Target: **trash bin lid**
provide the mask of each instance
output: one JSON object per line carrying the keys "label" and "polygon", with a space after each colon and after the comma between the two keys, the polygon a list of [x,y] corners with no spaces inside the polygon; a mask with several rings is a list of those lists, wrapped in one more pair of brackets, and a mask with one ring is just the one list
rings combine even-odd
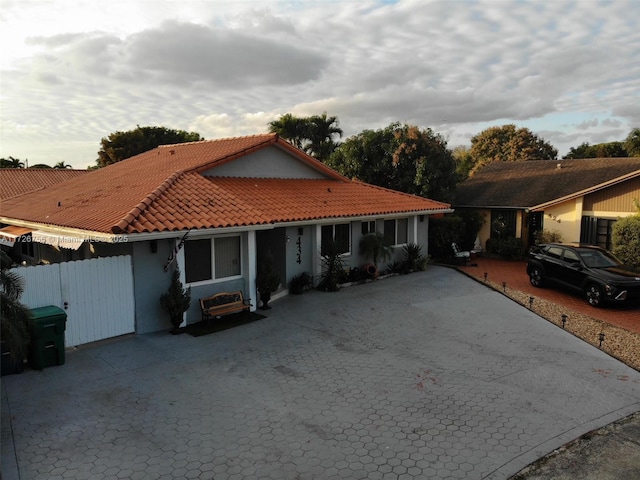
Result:
{"label": "trash bin lid", "polygon": [[30,309],[33,321],[36,321],[40,319],[45,319],[53,317],[64,317],[66,320],[66,315],[65,311],[60,308],[56,306],[50,305],[52,306],[47,306]]}

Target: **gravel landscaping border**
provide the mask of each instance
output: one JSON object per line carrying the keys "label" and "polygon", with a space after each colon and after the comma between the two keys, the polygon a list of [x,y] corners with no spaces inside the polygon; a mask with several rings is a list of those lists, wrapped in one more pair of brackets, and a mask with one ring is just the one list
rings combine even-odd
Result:
{"label": "gravel landscaping border", "polygon": [[[636,370],[640,371],[640,333],[636,333],[581,313],[576,312],[549,301],[536,297],[530,304],[530,295],[513,289],[505,288],[500,284],[491,281],[481,282],[498,292],[517,302],[560,328],[563,328],[577,337],[593,345]],[[566,321],[563,327],[562,315],[566,315]]]}

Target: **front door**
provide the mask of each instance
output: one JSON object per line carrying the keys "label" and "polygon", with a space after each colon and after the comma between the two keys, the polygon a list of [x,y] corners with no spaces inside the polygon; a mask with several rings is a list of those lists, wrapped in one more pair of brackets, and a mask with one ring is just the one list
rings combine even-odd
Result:
{"label": "front door", "polygon": [[257,265],[258,273],[266,261],[271,261],[274,268],[280,276],[281,282],[279,290],[286,288],[287,281],[286,278],[286,245],[287,241],[285,228],[278,228],[271,230],[261,230],[256,232],[256,243]]}

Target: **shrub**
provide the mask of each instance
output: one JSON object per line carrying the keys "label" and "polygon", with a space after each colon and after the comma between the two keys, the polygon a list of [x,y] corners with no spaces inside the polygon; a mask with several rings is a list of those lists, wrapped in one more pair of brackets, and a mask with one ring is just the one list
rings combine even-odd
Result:
{"label": "shrub", "polygon": [[475,241],[482,226],[485,222],[484,218],[479,212],[472,210],[461,210],[456,212],[455,216],[460,218],[463,223],[462,235],[457,243],[462,251],[471,251],[474,247]]}
{"label": "shrub", "polygon": [[338,243],[334,241],[330,241],[327,246],[327,254],[322,256],[322,260],[323,272],[318,287],[319,290],[334,292],[339,290],[339,284],[343,283],[347,280],[347,276],[345,272],[344,265],[341,256],[341,249]]}
{"label": "shrub", "polygon": [[191,287],[185,290],[181,281],[180,280],[180,272],[178,267],[176,267],[172,274],[171,282],[167,292],[162,294],[160,297],[160,302],[163,309],[168,313],[174,329],[178,329],[183,320],[183,314],[189,309],[191,300]]}
{"label": "shrub", "polygon": [[429,254],[433,257],[441,259],[452,257],[452,243],[456,243],[460,244],[461,239],[464,237],[465,225],[462,218],[455,216],[447,216],[440,218],[431,218],[429,221]]}
{"label": "shrub", "polygon": [[558,243],[563,242],[562,235],[559,231],[555,230],[548,230],[539,230],[534,233],[535,241],[535,245],[550,243]]}
{"label": "shrub", "polygon": [[640,215],[636,215],[618,219],[613,226],[612,231],[612,253],[616,256],[628,266],[636,271],[640,271]]}
{"label": "shrub", "polygon": [[391,257],[392,253],[392,247],[385,245],[384,236],[378,232],[365,235],[360,239],[359,246],[359,250],[360,254],[371,259],[373,263],[377,268],[378,260],[385,261]]}
{"label": "shrub", "polygon": [[31,341],[30,331],[32,326],[31,311],[19,301],[24,289],[24,281],[15,271],[11,271],[14,262],[4,251],[0,251],[0,337],[11,355],[14,362],[21,362],[28,352],[28,347]]}
{"label": "shrub", "polygon": [[513,259],[520,258],[523,253],[523,245],[522,240],[514,237],[508,237],[506,238],[495,238],[487,240],[487,252],[489,253],[496,254],[509,259]]}
{"label": "shrub", "polygon": [[425,257],[422,253],[422,248],[420,245],[413,243],[407,243],[403,248],[404,262],[404,268],[408,271],[421,271],[425,269],[427,262]]}

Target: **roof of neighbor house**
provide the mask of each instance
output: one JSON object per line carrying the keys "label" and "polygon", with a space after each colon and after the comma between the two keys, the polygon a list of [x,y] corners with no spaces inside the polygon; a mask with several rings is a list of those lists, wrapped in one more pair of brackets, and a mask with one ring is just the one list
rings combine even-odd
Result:
{"label": "roof of neighbor house", "polygon": [[630,178],[640,177],[640,157],[630,157],[628,158],[602,158],[559,160],[559,161],[544,160],[517,162],[494,162],[482,168],[458,186],[454,205],[459,208],[463,207],[508,208],[531,208],[556,201],[562,201],[568,197],[582,195]]}
{"label": "roof of neighbor house", "polygon": [[[80,177],[2,202],[0,217],[6,223],[12,220],[111,234],[178,231],[189,229],[235,227],[347,217],[448,211],[451,205],[420,197],[398,192],[348,179],[274,134],[257,135],[162,146]],[[272,145],[282,149],[323,175],[322,179],[252,178],[205,176],[201,173]]]}
{"label": "roof of neighbor house", "polygon": [[19,169],[13,168],[0,168],[0,200],[5,200],[29,192],[41,189],[57,183],[89,173],[89,170],[78,170],[53,168],[49,169],[44,168],[40,169],[36,168]]}

